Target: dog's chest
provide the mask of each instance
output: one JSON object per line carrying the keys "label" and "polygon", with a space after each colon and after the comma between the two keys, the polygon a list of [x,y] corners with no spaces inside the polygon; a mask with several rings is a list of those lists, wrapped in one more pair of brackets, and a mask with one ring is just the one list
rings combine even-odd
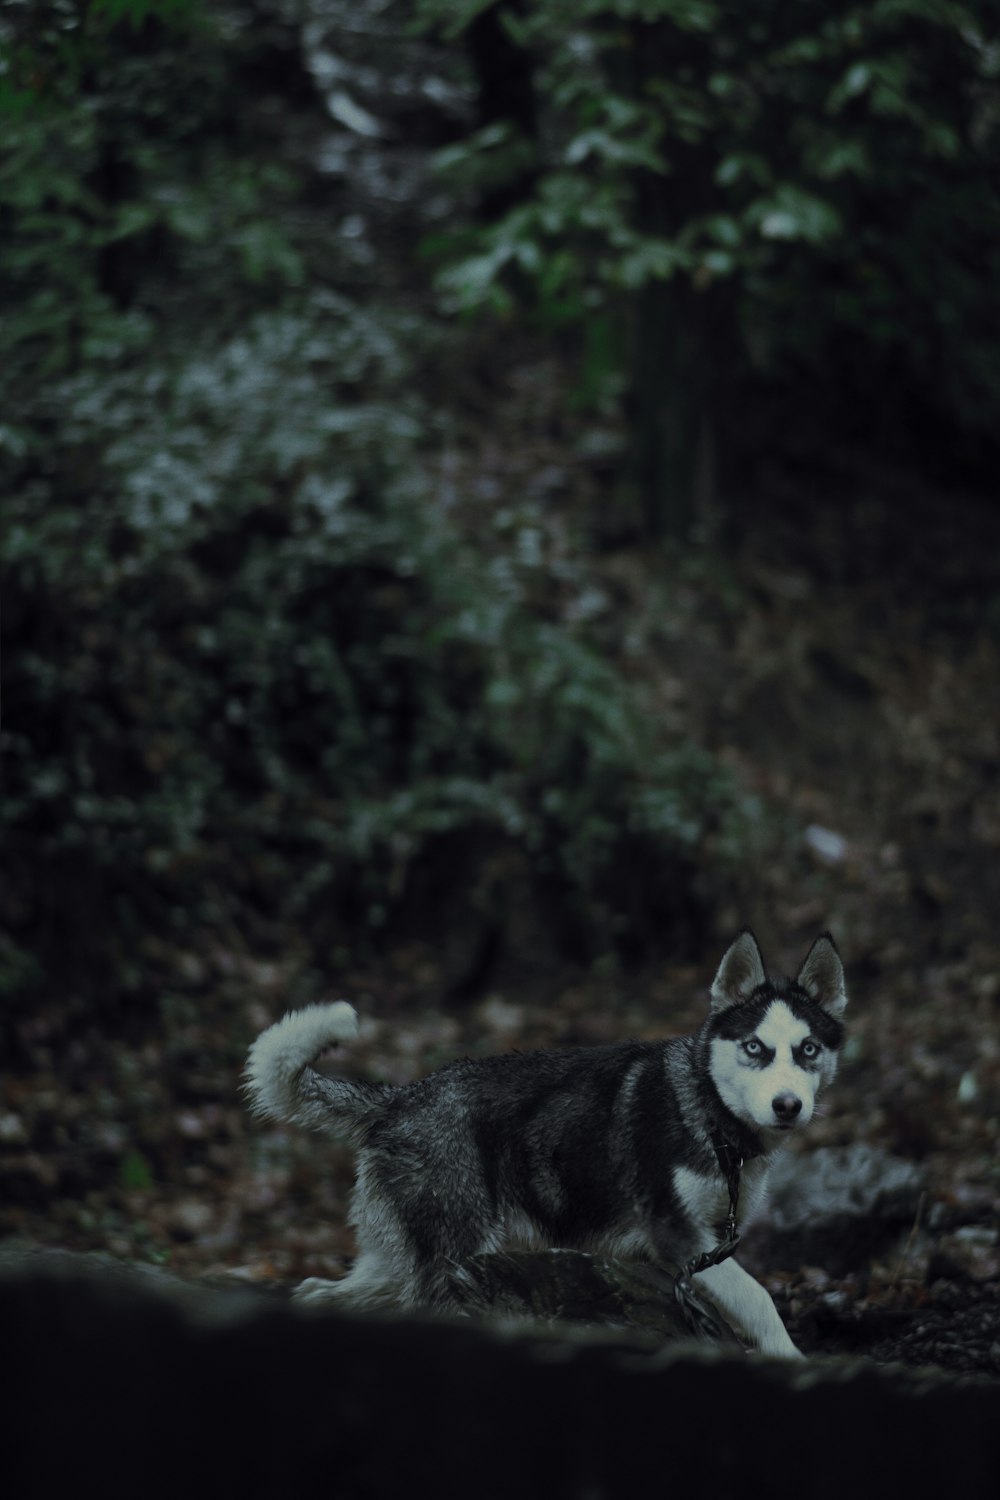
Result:
{"label": "dog's chest", "polygon": [[[723,1222],[730,1211],[730,1194],[728,1182],[720,1170],[707,1173],[698,1172],[685,1167],[677,1167],[674,1173],[674,1187],[682,1209],[695,1224],[711,1229]],[[754,1216],[765,1194],[769,1162],[763,1157],[745,1163],[739,1178],[737,1221],[740,1228]]]}

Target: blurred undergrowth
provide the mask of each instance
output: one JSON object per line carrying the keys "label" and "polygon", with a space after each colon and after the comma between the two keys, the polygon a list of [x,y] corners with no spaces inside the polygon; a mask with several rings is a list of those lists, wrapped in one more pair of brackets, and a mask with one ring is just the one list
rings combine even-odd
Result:
{"label": "blurred undergrowth", "polygon": [[[1000,63],[994,15],[984,0],[886,0],[840,8],[715,0],[364,0],[9,0],[0,15],[3,386],[0,462],[4,506],[5,620],[0,987],[24,995],[68,974],[81,990],[141,991],[157,964],[193,945],[282,945],[304,936],[322,970],[347,963],[366,946],[471,932],[471,950],[546,942],[584,962],[644,952],[693,933],[752,850],[758,810],[722,769],[689,711],[669,709],[657,653],[682,615],[671,592],[706,514],[732,524],[755,479],[782,458],[810,475],[852,447],[975,483],[994,474],[999,318],[996,156]],[[488,476],[486,433],[499,452],[526,442],[525,407],[493,432],[495,399],[518,337],[530,366],[544,347],[560,390],[552,405],[613,436],[585,482],[519,491],[515,466]],[[610,585],[608,546],[633,546],[627,585]]]}
{"label": "blurred undergrowth", "polygon": [[407,352],[415,333],[324,293],[295,313],[262,313],[232,340],[185,358],[46,385],[49,403],[61,412],[57,463],[24,479],[8,506],[8,639],[17,645],[7,684],[5,842],[21,877],[13,907],[29,937],[43,929],[58,955],[108,944],[123,964],[139,930],[167,915],[182,930],[243,923],[243,904],[275,920],[339,928],[342,945],[386,924],[415,893],[408,878],[442,847],[462,884],[479,850],[512,847],[593,924],[591,957],[615,942],[618,912],[607,870],[641,843],[670,862],[714,835],[721,855],[736,836],[740,805],[710,756],[689,745],[664,743],[641,683],[621,671],[587,626],[585,562],[571,556],[555,581],[541,541],[544,517],[487,512],[474,526],[453,515],[439,494],[432,459],[435,415],[416,397]]}
{"label": "blurred undergrowth", "polygon": [[162,954],[207,942],[309,940],[326,965],[416,924],[431,934],[471,919],[503,925],[506,906],[536,902],[575,957],[589,959],[663,937],[663,888],[736,856],[753,811],[707,752],[660,727],[643,673],[630,667],[606,610],[595,629],[590,563],[579,537],[553,566],[542,509],[447,497],[438,472],[445,414],[425,388],[428,365],[466,333],[442,327],[420,301],[387,294],[302,194],[310,172],[278,149],[272,116],[241,105],[262,45],[248,8],[80,4],[58,0],[43,23],[29,7],[12,7],[6,33],[15,67],[4,75],[6,134],[0,189],[10,245],[2,295],[8,350],[1,449],[5,521],[4,885],[0,985],[10,999],[68,981],[77,992],[141,993]]}

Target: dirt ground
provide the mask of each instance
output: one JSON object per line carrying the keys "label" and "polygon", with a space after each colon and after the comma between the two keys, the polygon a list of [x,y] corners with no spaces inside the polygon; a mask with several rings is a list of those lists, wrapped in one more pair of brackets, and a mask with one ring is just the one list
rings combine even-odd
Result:
{"label": "dirt ground", "polygon": [[[249,1124],[238,1093],[244,1044],[282,1009],[282,975],[234,958],[230,976],[218,981],[212,1004],[173,1001],[170,1041],[148,1036],[131,1047],[73,1026],[74,1036],[59,1035],[65,1016],[54,1006],[23,1027],[27,1066],[5,1080],[0,1129],[0,1230],[10,1243],[45,1244],[159,1263],[185,1278],[236,1276],[261,1285],[288,1285],[307,1275],[338,1276],[354,1250],[345,1216],[353,1166],[347,1149],[296,1131]],[[865,1138],[918,1158],[927,1183],[910,1226],[890,1226],[878,1251],[845,1271],[831,1243],[832,1272],[822,1264],[777,1263],[748,1233],[745,1261],[769,1288],[800,1347],[809,1352],[862,1354],[875,1360],[1000,1376],[1000,1257],[996,1228],[996,1168],[990,1140],[995,1123],[975,1098],[958,1097],[964,1053],[944,1054],[926,1037],[927,1021],[897,1039],[890,1064],[871,1055],[890,1021],[865,1011],[859,994],[855,1045],[810,1142],[836,1146]],[[461,1015],[415,1010],[401,980],[389,977],[356,995],[363,1017],[356,1067],[401,1082],[460,1054],[603,1040],[614,1035],[656,1036],[697,1019],[692,974],[661,975],[626,1004],[613,984],[579,983],[533,1001],[494,993]],[[924,1109],[924,1130],[919,1136],[911,1123]]]}

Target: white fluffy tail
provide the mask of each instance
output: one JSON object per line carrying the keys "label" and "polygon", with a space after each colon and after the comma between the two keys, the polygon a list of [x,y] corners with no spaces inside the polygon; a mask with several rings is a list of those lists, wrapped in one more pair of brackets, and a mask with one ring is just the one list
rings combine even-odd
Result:
{"label": "white fluffy tail", "polygon": [[325,1049],[355,1038],[358,1028],[356,1012],[348,1003],[342,1001],[308,1007],[288,1014],[259,1036],[249,1051],[244,1086],[253,1114],[315,1128],[328,1127],[349,1134],[355,1132],[390,1089],[387,1085],[352,1079],[335,1079],[316,1072],[311,1065]]}

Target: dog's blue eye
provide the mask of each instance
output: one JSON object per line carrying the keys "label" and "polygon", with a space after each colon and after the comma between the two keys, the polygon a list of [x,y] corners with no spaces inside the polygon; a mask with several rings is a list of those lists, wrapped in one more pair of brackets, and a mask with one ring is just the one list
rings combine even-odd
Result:
{"label": "dog's blue eye", "polygon": [[747,1040],[744,1045],[744,1050],[748,1055],[755,1056],[759,1054],[762,1049],[762,1045],[758,1039],[754,1037]]}
{"label": "dog's blue eye", "polygon": [[802,1046],[802,1054],[804,1058],[811,1059],[818,1055],[819,1047],[813,1040],[806,1040]]}

